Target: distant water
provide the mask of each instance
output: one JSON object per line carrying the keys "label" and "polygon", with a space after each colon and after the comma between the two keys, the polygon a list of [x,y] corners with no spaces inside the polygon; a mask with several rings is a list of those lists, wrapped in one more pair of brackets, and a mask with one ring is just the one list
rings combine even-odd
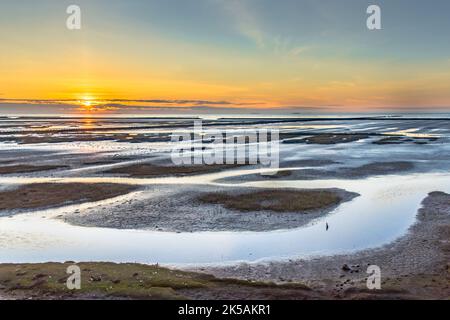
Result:
{"label": "distant water", "polygon": [[2,114],[0,110],[0,119],[3,117],[7,119],[34,118],[106,118],[120,118],[124,119],[129,118],[187,118],[215,119],[228,118],[242,119],[261,118],[325,118],[364,118],[368,117],[391,118],[417,118],[421,119],[428,118],[450,118],[450,112],[428,112],[404,113],[386,112],[346,113],[261,113],[254,112],[256,113],[214,114],[196,114],[192,113],[162,114],[77,114],[35,114],[31,115],[17,114]]}

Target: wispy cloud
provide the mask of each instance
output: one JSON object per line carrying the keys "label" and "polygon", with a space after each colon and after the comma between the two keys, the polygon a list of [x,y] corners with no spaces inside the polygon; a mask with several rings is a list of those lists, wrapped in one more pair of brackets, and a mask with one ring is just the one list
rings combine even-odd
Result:
{"label": "wispy cloud", "polygon": [[313,45],[301,44],[290,36],[271,32],[264,24],[264,19],[260,18],[250,0],[214,0],[222,6],[230,17],[233,23],[232,26],[239,33],[254,43],[258,48],[272,51],[276,54],[295,56],[299,56],[308,51],[313,49]]}
{"label": "wispy cloud", "polygon": [[238,32],[249,39],[262,48],[265,47],[265,40],[264,34],[262,30],[261,25],[256,16],[248,7],[246,2],[237,0],[216,0],[226,11],[230,15],[233,20],[233,24],[236,28]]}
{"label": "wispy cloud", "polygon": [[293,56],[300,56],[306,52],[312,49],[313,49],[313,47],[308,45],[309,46],[298,46],[293,48],[288,52]]}
{"label": "wispy cloud", "polygon": [[91,112],[116,113],[132,113],[136,111],[143,112],[163,112],[167,111],[176,112],[203,111],[213,111],[217,112],[235,110],[243,108],[254,109],[264,106],[265,102],[237,102],[217,100],[167,99],[94,99],[90,100],[76,99],[35,99],[25,98],[21,99],[13,98],[0,98],[0,113],[8,109],[10,113],[12,110],[23,111],[32,108],[37,111],[42,110],[44,113],[53,110],[68,112],[77,112],[89,110]]}
{"label": "wispy cloud", "polygon": [[[97,104],[106,103],[142,103],[172,105],[182,106],[185,105],[231,105],[253,105],[264,104],[261,102],[237,102],[225,101],[203,100],[175,99],[176,100],[166,99],[92,99],[92,102]],[[87,100],[83,99],[40,99],[22,98],[24,99],[16,98],[0,98],[0,102],[7,103],[15,103],[38,104],[52,104],[71,103],[78,104]]]}

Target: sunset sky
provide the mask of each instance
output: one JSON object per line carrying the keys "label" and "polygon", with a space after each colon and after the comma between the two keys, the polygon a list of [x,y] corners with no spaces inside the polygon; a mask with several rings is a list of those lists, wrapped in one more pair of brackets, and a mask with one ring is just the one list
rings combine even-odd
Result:
{"label": "sunset sky", "polygon": [[[368,1],[364,0],[141,0],[26,0],[2,0],[0,6],[0,113],[43,112],[86,112],[122,113],[195,110],[247,110],[257,109],[307,111],[357,112],[381,110],[450,111],[450,0],[423,1],[411,0]],[[366,10],[369,4],[378,4],[382,11],[382,30],[372,32],[366,28]],[[82,12],[82,30],[71,31],[66,28],[66,7],[71,4],[80,5]]]}

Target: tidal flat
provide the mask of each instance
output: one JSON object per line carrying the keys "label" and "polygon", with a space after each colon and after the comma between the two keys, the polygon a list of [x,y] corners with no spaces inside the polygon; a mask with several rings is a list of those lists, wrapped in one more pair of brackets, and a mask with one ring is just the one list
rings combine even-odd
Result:
{"label": "tidal flat", "polygon": [[[193,119],[109,118],[92,119],[62,118],[1,118],[0,123],[0,298],[69,299],[83,298],[138,299],[218,299],[391,299],[449,298],[450,184],[450,118],[436,117],[423,118],[411,117],[385,118],[387,117],[233,119],[204,120],[204,127],[215,129],[234,129],[238,136],[247,128],[277,129],[280,133],[279,168],[274,176],[261,174],[272,169],[257,165],[175,166],[171,160],[170,133],[190,132],[193,126]],[[84,290],[68,292],[65,288],[66,265],[75,263],[82,266]],[[371,291],[366,288],[366,270],[369,265],[378,265],[382,271],[382,290]],[[192,154],[205,149],[194,148]]]}

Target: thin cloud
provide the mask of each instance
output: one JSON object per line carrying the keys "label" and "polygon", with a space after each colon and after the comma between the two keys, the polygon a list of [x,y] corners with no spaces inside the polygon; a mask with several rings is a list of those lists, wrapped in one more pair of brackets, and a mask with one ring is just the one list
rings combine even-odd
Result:
{"label": "thin cloud", "polygon": [[256,16],[252,12],[245,4],[244,2],[235,0],[218,0],[217,2],[228,12],[235,22],[234,26],[236,27],[238,32],[255,43],[258,47],[262,48],[265,47],[265,37],[260,24]]}
{"label": "thin cloud", "polygon": [[[200,105],[204,104],[217,105],[231,105],[236,103],[228,101],[220,101],[198,100],[178,100],[156,99],[91,99],[100,102],[106,102],[139,103],[144,103],[167,104],[193,104]],[[0,101],[5,102],[17,102],[37,104],[46,103],[46,104],[63,103],[71,102],[75,103],[86,100],[84,99],[34,99],[26,98],[22,99],[16,98],[13,99],[9,98],[0,98]],[[246,104],[244,103],[238,103],[241,104]]]}
{"label": "thin cloud", "polygon": [[88,110],[92,112],[115,113],[131,113],[136,111],[145,112],[226,112],[240,110],[253,110],[265,104],[264,102],[236,102],[220,100],[170,99],[90,99],[88,106],[85,99],[35,99],[25,98],[21,99],[15,98],[0,98],[0,112],[20,112],[47,113],[53,110],[68,112],[78,112]]}
{"label": "thin cloud", "polygon": [[[160,105],[172,105],[176,106],[193,105],[201,105],[224,106],[241,106],[262,105],[266,103],[262,102],[241,102],[206,100],[177,99],[173,100],[169,99],[91,99],[94,103],[100,105],[100,104],[129,103],[144,103]],[[0,98],[0,102],[5,103],[13,103],[36,104],[45,104],[49,105],[58,104],[72,104],[79,105],[86,99],[40,99],[22,98],[24,99],[16,98]]]}

